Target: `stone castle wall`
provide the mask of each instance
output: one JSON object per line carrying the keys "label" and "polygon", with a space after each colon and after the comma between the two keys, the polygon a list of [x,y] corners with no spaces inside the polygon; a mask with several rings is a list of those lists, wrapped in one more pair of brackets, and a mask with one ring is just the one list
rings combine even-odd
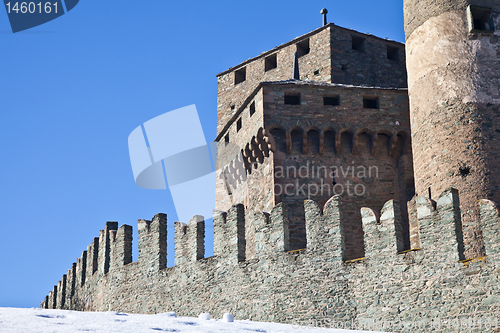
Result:
{"label": "stone castle wall", "polygon": [[[484,319],[499,315],[500,305],[499,277],[500,249],[500,209],[493,201],[481,200],[481,220],[487,256],[465,260],[458,191],[450,188],[440,195],[436,202],[424,197],[415,197],[414,204],[419,240],[411,250],[399,251],[403,233],[400,204],[393,200],[386,202],[380,213],[368,208],[361,209],[365,257],[352,261],[343,261],[345,244],[342,199],[337,196],[331,198],[321,210],[313,200],[304,202],[308,248],[298,251],[289,251],[288,214],[286,205],[280,203],[269,213],[246,214],[242,205],[235,205],[227,212],[218,212],[214,218],[214,257],[204,258],[204,220],[197,215],[187,224],[175,222],[175,266],[166,268],[166,216],[158,213],[151,221],[139,220],[139,260],[131,263],[131,226],[122,225],[119,229],[116,222],[108,222],[103,230],[40,305],[44,308],[102,311],[114,310],[135,313],[152,313],[174,311],[183,316],[195,316],[202,312],[209,312],[218,319],[225,312],[230,312],[238,319],[246,319],[292,323],[312,320],[326,326],[333,321],[348,322],[386,321],[386,323],[419,322],[421,326],[411,332],[449,332],[444,328],[454,320]],[[255,255],[253,259],[246,259],[245,227],[254,224]],[[408,331],[396,326],[383,328],[392,331]],[[429,329],[430,321],[441,324],[440,328]],[[487,332],[482,328],[469,330],[473,332]]]}

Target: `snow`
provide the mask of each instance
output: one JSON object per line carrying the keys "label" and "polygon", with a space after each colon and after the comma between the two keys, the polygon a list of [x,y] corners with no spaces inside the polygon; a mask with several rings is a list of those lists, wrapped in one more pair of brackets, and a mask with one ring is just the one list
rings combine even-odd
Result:
{"label": "snow", "polygon": [[225,322],[234,322],[234,317],[229,313],[225,313],[223,316],[222,320]]}
{"label": "snow", "polygon": [[112,333],[110,332],[131,333],[177,332],[181,333],[204,332],[218,332],[271,333],[287,333],[292,332],[303,333],[307,332],[332,333],[354,333],[359,331],[305,327],[295,325],[259,322],[255,322],[247,320],[234,320],[232,314],[225,314],[223,319],[209,319],[210,315],[206,313],[201,314],[202,318],[177,317],[175,313],[171,312],[152,315],[117,313],[119,312],[85,312],[32,308],[0,308],[0,333],[28,333],[32,332],[43,333],[60,333],[83,332]]}

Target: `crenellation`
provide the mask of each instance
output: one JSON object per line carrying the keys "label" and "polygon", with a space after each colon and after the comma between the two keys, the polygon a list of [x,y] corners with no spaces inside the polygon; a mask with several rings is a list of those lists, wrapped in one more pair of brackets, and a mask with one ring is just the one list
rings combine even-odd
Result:
{"label": "crenellation", "polygon": [[110,265],[110,261],[111,241],[110,234],[112,230],[117,230],[118,226],[118,222],[111,222],[107,221],[104,230],[100,231],[99,239],[98,256],[98,271],[99,275],[105,275],[109,271]]}
{"label": "crenellation", "polygon": [[121,225],[116,232],[113,239],[111,249],[111,269],[116,269],[120,267],[128,264],[132,262],[132,237],[133,230],[132,226],[126,225]]}
{"label": "crenellation", "polygon": [[[481,277],[492,288],[500,282],[491,271],[496,269],[499,248],[497,244],[500,223],[499,209],[493,201],[481,200],[481,212],[488,257],[464,261],[460,255],[460,219],[458,191],[449,188],[439,196],[437,202],[423,197],[415,197],[415,215],[421,238],[421,248],[401,249],[403,229],[400,204],[396,199],[385,202],[380,215],[375,209],[361,208],[360,213],[363,230],[364,257],[345,259],[345,223],[351,221],[344,216],[346,206],[341,196],[332,196],[321,209],[317,202],[308,199],[304,203],[307,238],[307,247],[298,251],[290,251],[288,227],[288,206],[283,203],[277,204],[270,213],[246,211],[243,205],[234,205],[227,213],[216,211],[214,215],[215,255],[202,260],[204,221],[203,216],[194,216],[187,225],[180,222],[175,223],[175,239],[176,267],[160,270],[162,244],[159,240],[166,234],[166,214],[157,214],[151,221],[139,219],[139,262],[115,267],[115,244],[124,238],[131,226],[122,226],[116,232],[116,238],[111,237],[112,252],[111,269],[103,276],[90,276],[84,284],[80,284],[82,263],[83,256],[73,265],[77,285],[71,297],[72,270],[58,283],[41,304],[41,307],[99,311],[118,309],[122,311],[154,313],[175,310],[184,315],[195,315],[202,307],[219,316],[220,304],[230,304],[241,319],[291,321],[285,310],[275,310],[276,317],[270,318],[267,310],[275,304],[288,304],[283,300],[292,299],[300,304],[294,317],[304,320],[321,317],[318,313],[321,304],[335,304],[335,310],[325,307],[334,316],[346,319],[361,319],[372,313],[381,320],[407,320],[425,302],[433,306],[437,303],[430,296],[412,297],[425,286],[430,294],[438,290],[427,281],[436,281],[445,286],[455,283],[469,285],[472,278]],[[254,223],[255,254],[254,258],[245,258],[245,223]],[[490,301],[489,294],[479,290],[474,297],[467,300],[477,308]],[[445,296],[448,302],[461,302],[464,293],[449,292]],[[65,290],[66,301],[61,300],[60,290]],[[409,301],[400,306],[401,297],[408,297]]]}
{"label": "crenellation", "polygon": [[408,222],[409,222],[408,226],[410,249],[421,249],[420,234],[417,215],[417,210],[416,195],[411,200],[407,202]]}
{"label": "crenellation", "polygon": [[329,252],[329,255],[340,260],[345,260],[345,252],[346,248],[345,241],[345,219],[343,215],[342,197],[335,195],[330,198],[325,204],[322,212],[317,203],[312,200],[307,200],[304,202],[305,210],[307,245],[307,249],[320,253]]}
{"label": "crenellation", "polygon": [[227,212],[222,211],[218,210],[214,210],[213,213],[214,237],[214,256],[224,256],[228,249],[228,239],[225,232],[226,228],[227,220]]}
{"label": "crenellation", "polygon": [[60,309],[65,309],[66,293],[67,275],[63,275],[61,280],[59,281],[58,282],[57,288],[59,292],[58,291],[57,298],[57,308]]}
{"label": "crenellation", "polygon": [[286,252],[290,250],[289,220],[288,207],[282,203],[278,203],[271,211],[270,216],[271,232],[269,237],[270,243],[275,252],[279,253],[282,252]]}
{"label": "crenellation", "polygon": [[485,247],[485,251],[489,261],[497,261],[500,257],[500,208],[497,203],[487,199],[481,199],[479,202],[480,210],[481,222],[483,238]]}
{"label": "crenellation", "polygon": [[[272,253],[272,247],[271,249],[269,238],[271,230],[270,215],[269,213],[261,212],[257,212],[259,213],[254,213],[252,219],[255,232],[255,237],[254,235],[255,243],[255,256],[258,258],[267,256]],[[248,216],[246,220],[249,220]]]}
{"label": "crenellation", "polygon": [[53,295],[53,291],[49,291],[48,298],[48,304],[47,308],[50,309],[54,309],[54,302]]}
{"label": "crenellation", "polygon": [[192,217],[187,226],[187,243],[188,257],[188,261],[195,262],[205,257],[205,221],[203,216],[199,215],[194,215],[196,216]]}
{"label": "crenellation", "polygon": [[138,224],[139,240],[139,262],[145,269],[145,274],[148,275],[160,270],[166,268],[167,262],[167,219],[166,214],[158,213],[153,217],[151,221],[147,220],[139,220]]}
{"label": "crenellation", "polygon": [[174,262],[175,266],[183,264],[188,260],[187,249],[187,224],[177,221],[174,224],[174,231],[175,257]]}
{"label": "crenellation", "polygon": [[458,190],[453,188],[449,188],[441,194],[437,201],[436,209],[439,216],[439,221],[436,225],[437,228],[435,236],[438,236],[439,240],[443,247],[443,252],[447,252],[451,254],[459,260],[465,260],[463,233],[462,227],[460,203],[459,201]]}
{"label": "crenellation", "polygon": [[229,257],[231,261],[235,260],[236,262],[240,262],[245,261],[246,240],[245,239],[245,216],[244,207],[242,204],[238,204],[231,207],[227,214],[225,228],[225,234],[227,238],[228,242],[227,247],[227,251],[224,255]]}
{"label": "crenellation", "polygon": [[401,212],[401,207],[399,201],[395,200],[388,200],[384,205],[381,211],[380,223],[389,225],[394,226],[394,236],[396,240],[397,252],[401,252],[410,249],[410,244],[405,242],[405,229]]}
{"label": "crenellation", "polygon": [[67,270],[67,279],[65,297],[66,295],[65,308],[67,309],[72,307],[72,302],[75,291],[76,277],[76,263],[73,263],[71,268]]}
{"label": "crenellation", "polygon": [[57,309],[57,291],[58,293],[57,285],[54,285],[52,293],[51,298],[50,308],[53,309]]}
{"label": "crenellation", "polygon": [[86,267],[87,267],[86,263],[87,255],[87,251],[83,251],[81,258],[77,258],[76,267],[76,278],[75,285],[77,289],[85,284],[86,276]]}
{"label": "crenellation", "polygon": [[90,277],[98,270],[99,252],[99,237],[95,237],[92,242],[92,244],[87,246],[87,267],[86,271],[88,276]]}

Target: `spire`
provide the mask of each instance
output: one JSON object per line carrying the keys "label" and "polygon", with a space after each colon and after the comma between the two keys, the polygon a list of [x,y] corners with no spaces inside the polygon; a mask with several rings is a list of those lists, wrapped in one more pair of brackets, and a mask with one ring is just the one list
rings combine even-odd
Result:
{"label": "spire", "polygon": [[325,8],[323,8],[320,12],[321,15],[322,13],[323,17],[323,26],[327,25],[327,16],[326,16],[328,12],[329,11]]}

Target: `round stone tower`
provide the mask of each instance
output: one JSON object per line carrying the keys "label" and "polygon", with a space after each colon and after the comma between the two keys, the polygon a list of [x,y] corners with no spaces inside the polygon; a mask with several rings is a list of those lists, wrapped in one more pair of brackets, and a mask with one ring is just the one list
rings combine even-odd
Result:
{"label": "round stone tower", "polygon": [[485,198],[500,203],[500,45],[500,0],[404,0],[405,29],[411,128],[416,191],[419,196],[430,196],[435,199],[448,187],[456,187],[459,191],[467,259],[482,255],[482,240],[479,222],[478,199]]}

